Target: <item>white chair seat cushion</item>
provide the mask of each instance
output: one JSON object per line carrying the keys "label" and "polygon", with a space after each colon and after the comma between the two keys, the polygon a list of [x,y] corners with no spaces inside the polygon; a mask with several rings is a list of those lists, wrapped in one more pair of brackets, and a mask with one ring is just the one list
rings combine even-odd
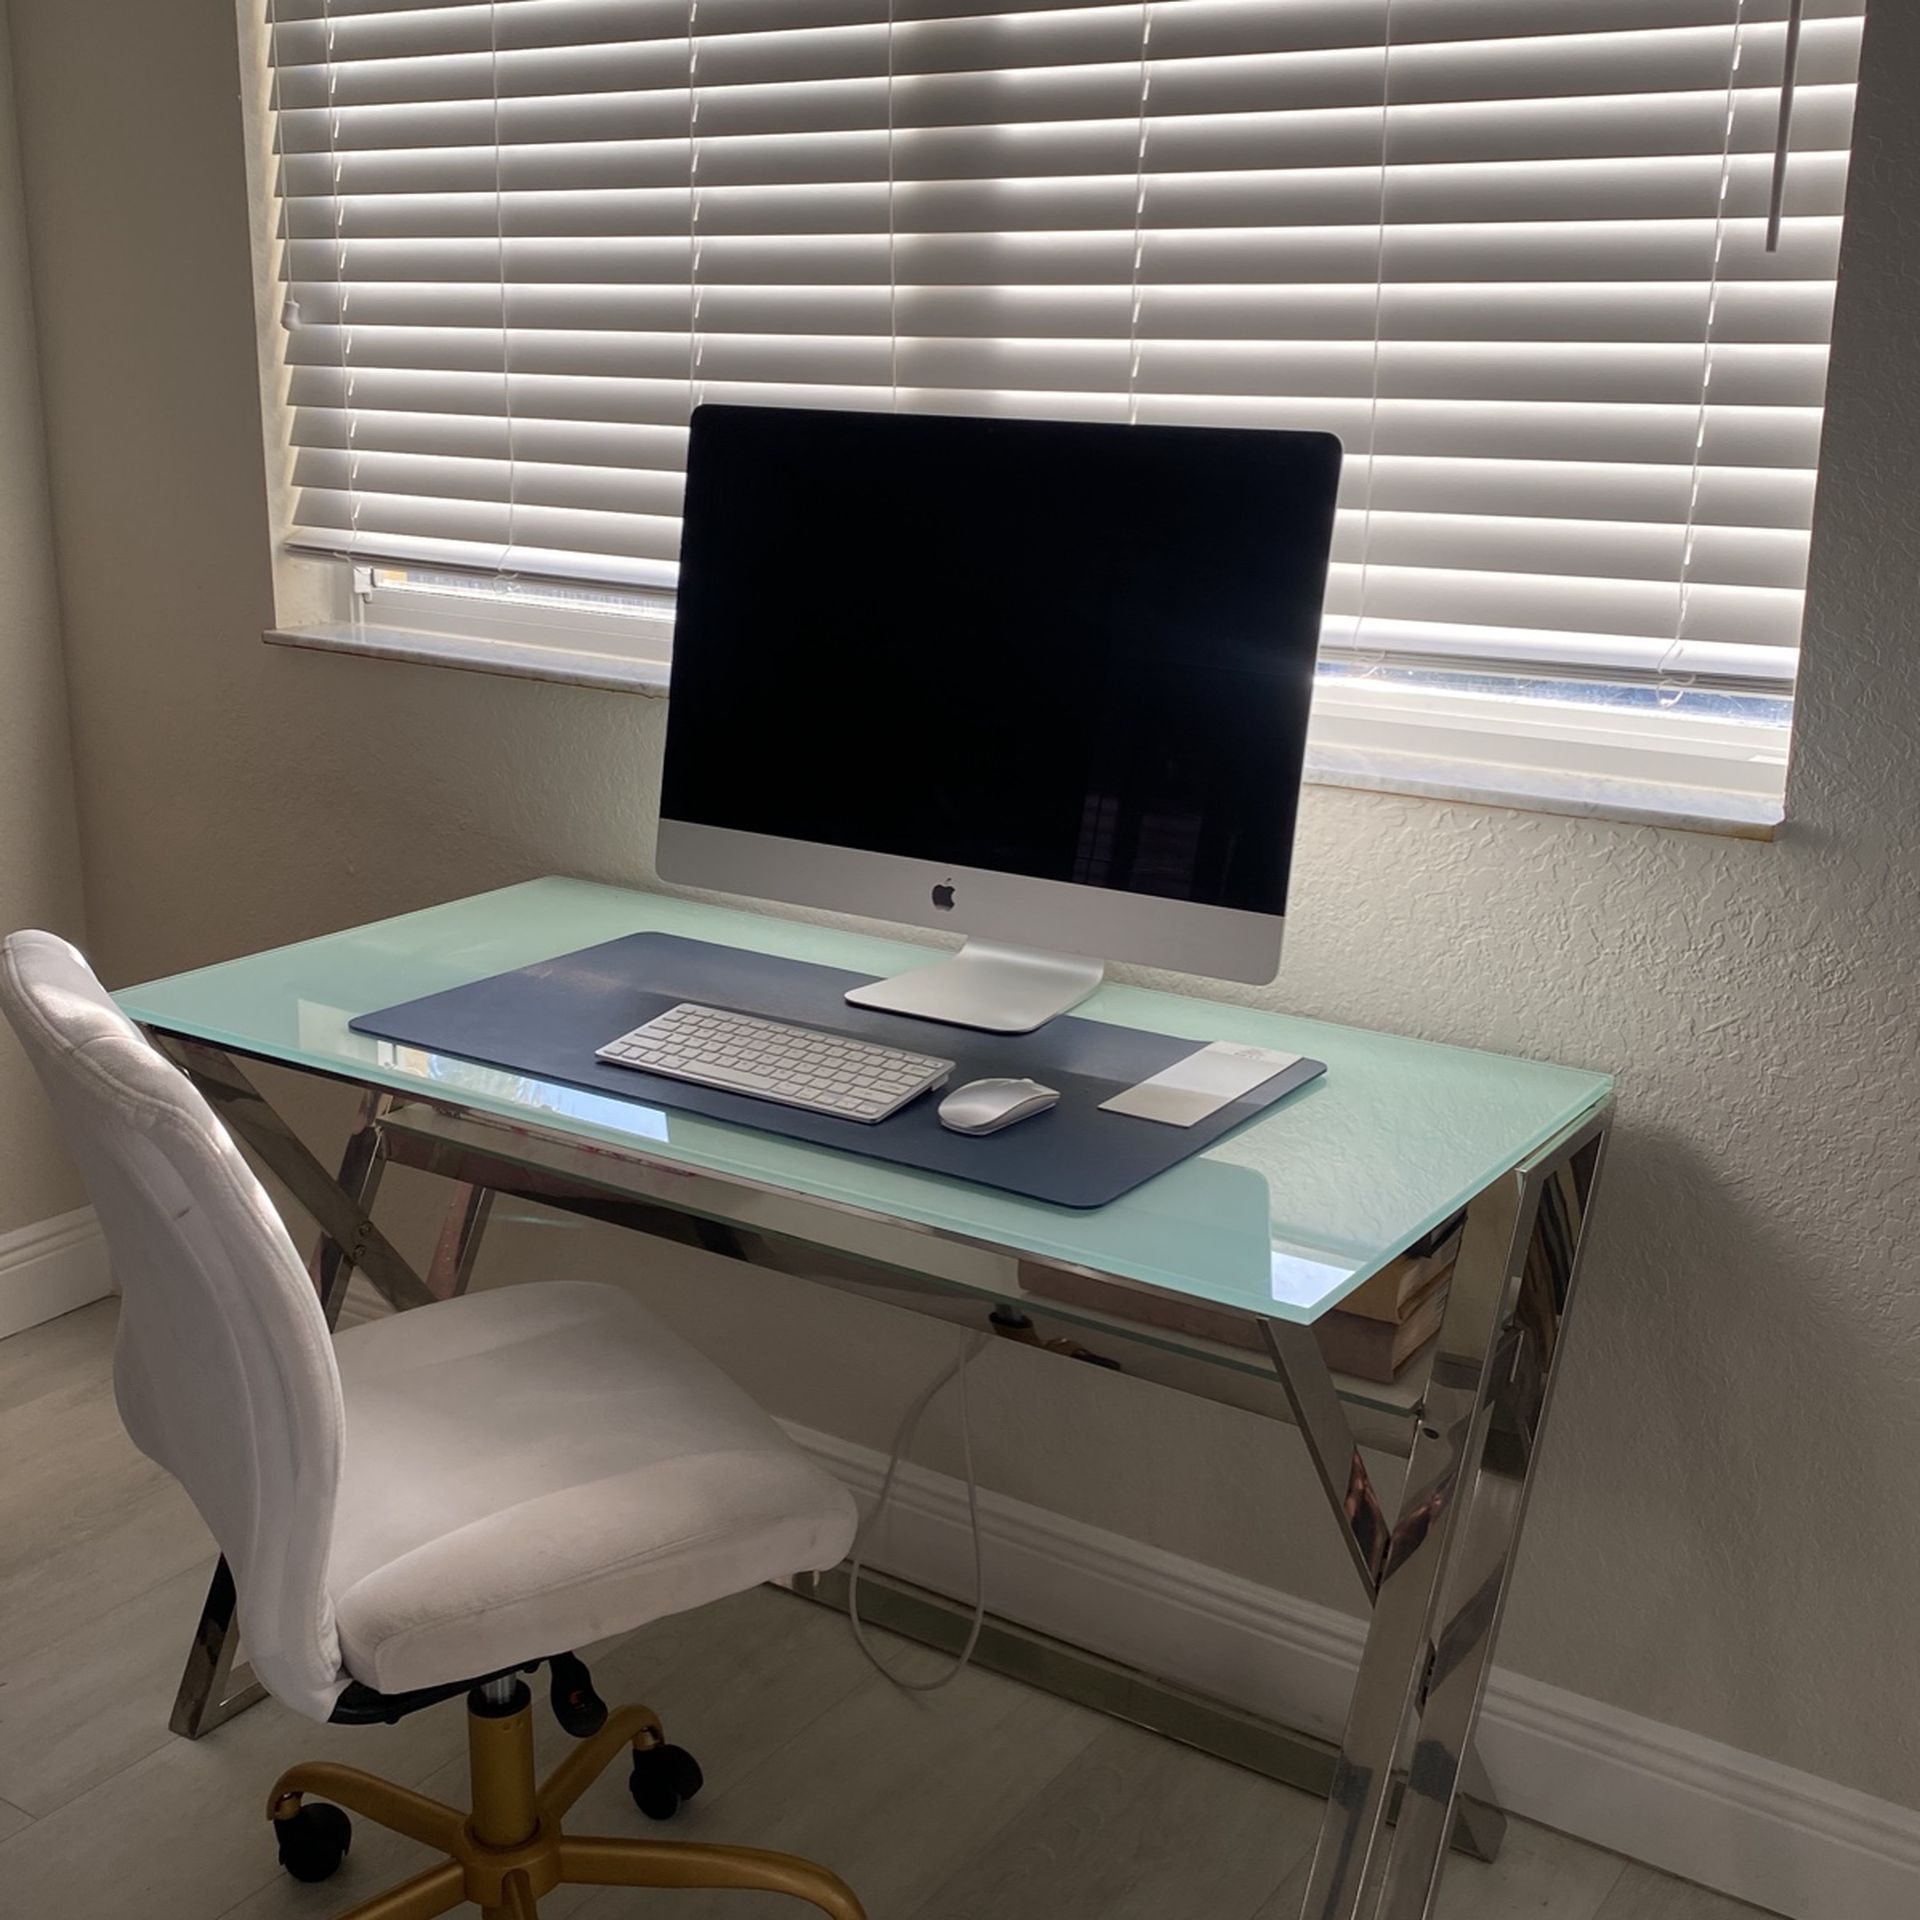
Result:
{"label": "white chair seat cushion", "polygon": [[789,1573],[833,1566],[850,1548],[857,1516],[846,1489],[804,1457],[766,1414],[712,1364],[621,1291],[584,1283],[547,1283],[477,1293],[347,1330],[335,1342],[345,1400],[345,1459],[327,1584],[347,1673],[387,1693],[459,1681],[606,1637]]}

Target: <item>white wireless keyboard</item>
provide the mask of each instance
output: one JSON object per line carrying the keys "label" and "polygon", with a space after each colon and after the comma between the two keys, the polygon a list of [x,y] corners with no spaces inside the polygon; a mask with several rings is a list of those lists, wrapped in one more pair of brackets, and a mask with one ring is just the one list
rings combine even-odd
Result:
{"label": "white wireless keyboard", "polygon": [[944,1084],[954,1067],[952,1061],[685,1002],[599,1048],[597,1057],[611,1063],[869,1124],[883,1120],[926,1091]]}

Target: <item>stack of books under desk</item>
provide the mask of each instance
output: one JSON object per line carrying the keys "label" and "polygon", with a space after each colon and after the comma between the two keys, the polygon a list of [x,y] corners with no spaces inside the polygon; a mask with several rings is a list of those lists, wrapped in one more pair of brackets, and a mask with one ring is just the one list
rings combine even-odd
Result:
{"label": "stack of books under desk", "polygon": [[1370,1381],[1389,1384],[1440,1331],[1463,1227],[1457,1218],[1437,1229],[1393,1261],[1315,1323],[1314,1331],[1330,1368]]}
{"label": "stack of books under desk", "polygon": [[[1318,1320],[1313,1329],[1331,1371],[1366,1381],[1390,1385],[1439,1332],[1462,1233],[1462,1220],[1456,1217],[1427,1235]],[[1265,1344],[1257,1321],[1230,1309],[1153,1290],[1022,1263],[1021,1276],[1026,1293],[1037,1303],[1052,1301],[1228,1347],[1261,1352]]]}

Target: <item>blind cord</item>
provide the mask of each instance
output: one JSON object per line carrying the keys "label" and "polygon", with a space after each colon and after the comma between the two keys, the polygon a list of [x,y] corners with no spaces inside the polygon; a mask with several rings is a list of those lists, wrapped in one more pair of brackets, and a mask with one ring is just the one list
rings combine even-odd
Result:
{"label": "blind cord", "polygon": [[699,0],[689,0],[687,41],[689,302],[688,313],[688,391],[689,415],[701,403],[704,350],[700,332],[703,310],[701,271],[703,251],[700,190],[698,174],[700,155]]}
{"label": "blind cord", "polygon": [[511,288],[505,245],[504,193],[505,152],[499,79],[498,3],[489,6],[489,47],[493,100],[495,235],[500,299],[502,403],[506,440],[507,488],[505,535],[496,577],[503,590],[511,591],[517,579],[514,557],[517,534],[517,456],[513,378],[513,332],[510,313]]}
{"label": "blind cord", "polygon": [[[1374,510],[1379,452],[1386,272],[1389,246],[1388,225],[1393,128],[1392,114],[1395,0],[1387,0],[1381,15],[1381,125],[1372,338],[1369,360],[1369,380],[1359,562],[1351,642],[1356,649],[1367,649],[1372,585]],[[1378,656],[1364,661],[1369,675],[1385,662]]]}
{"label": "blind cord", "polygon": [[[301,308],[293,290],[290,205],[287,195],[283,191],[278,197],[275,222],[275,237],[278,248],[277,268],[284,273],[288,285],[281,307],[281,326],[290,334],[302,323]],[[280,29],[277,12],[278,0],[268,0],[267,14],[270,79],[270,106],[277,143],[278,131],[284,124]]]}
{"label": "blind cord", "polygon": [[886,140],[888,370],[891,411],[898,413],[900,405],[899,277],[897,267],[898,222],[897,217],[896,141],[895,0],[887,0],[886,21]]}
{"label": "blind cord", "polygon": [[[982,1538],[977,1481],[972,1450],[967,1377],[972,1363],[991,1343],[993,1335],[978,1332],[963,1341],[960,1355],[929,1384],[907,1409],[896,1432],[882,1484],[873,1509],[856,1536],[850,1560],[848,1619],[854,1639],[869,1662],[894,1686],[912,1693],[933,1693],[953,1683],[970,1663],[982,1630],[986,1608]],[[968,1637],[945,1671],[925,1682],[905,1678],[888,1665],[870,1641],[859,1613],[859,1588],[865,1556],[889,1509],[899,1469],[915,1438],[922,1419],[946,1385],[958,1380],[960,1430],[974,1573],[974,1599]]]}
{"label": "blind cord", "polygon": [[1154,17],[1153,0],[1142,5],[1133,246],[1130,296],[1127,389],[1127,418],[1130,425],[1139,423],[1139,382],[1142,360],[1141,333],[1148,180],[1147,167],[1151,81],[1151,40]]}
{"label": "blind cord", "polygon": [[1657,674],[1664,700],[1678,699],[1689,681],[1679,668],[1689,636],[1694,564],[1698,540],[1714,362],[1714,346],[1722,291],[1739,101],[1739,80],[1745,52],[1746,0],[1735,0],[1725,110],[1722,151],[1715,207],[1713,239],[1703,331],[1702,374],[1681,550],[1674,637]]}
{"label": "blind cord", "polygon": [[[327,147],[332,194],[331,206],[335,280],[339,289],[337,328],[342,382],[342,415],[347,503],[346,550],[350,556],[359,556],[361,504],[359,489],[358,427],[351,315],[352,290],[345,220],[344,174],[339,145],[339,66],[337,60],[337,28],[330,0],[323,0],[322,13],[326,59],[326,105]],[[359,618],[365,601],[354,595],[355,619]]]}

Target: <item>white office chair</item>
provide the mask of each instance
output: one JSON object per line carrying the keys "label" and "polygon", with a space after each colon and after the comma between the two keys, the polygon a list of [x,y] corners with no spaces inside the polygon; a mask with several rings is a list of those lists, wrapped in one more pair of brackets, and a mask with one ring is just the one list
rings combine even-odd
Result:
{"label": "white office chair", "polygon": [[[620,1291],[560,1282],[473,1294],[331,1336],[313,1287],[269,1199],[202,1098],[114,1006],[74,947],[32,931],[0,942],[0,1003],[24,1043],[88,1185],[123,1297],[114,1372],[118,1405],[135,1444],[184,1484],[229,1563],[253,1670],[280,1700],[320,1721],[385,1721],[464,1692],[468,1698],[472,1815],[353,1768],[317,1763],[290,1768],[268,1801],[284,1864],[300,1878],[326,1878],[347,1851],[347,1807],[443,1852],[445,1862],[355,1909],[348,1920],[426,1920],[470,1900],[503,1920],[523,1920],[556,1885],[719,1886],[782,1890],[841,1920],[862,1920],[858,1901],[838,1877],[806,1860],[751,1849],[564,1835],[561,1817],[613,1758],[632,1748],[634,1799],[658,1817],[699,1788],[699,1769],[640,1706],[605,1713],[571,1648],[844,1556],[856,1528],[852,1500],[720,1372]],[[551,1663],[556,1709],[582,1743],[543,1784],[535,1785],[527,1671]]]}

